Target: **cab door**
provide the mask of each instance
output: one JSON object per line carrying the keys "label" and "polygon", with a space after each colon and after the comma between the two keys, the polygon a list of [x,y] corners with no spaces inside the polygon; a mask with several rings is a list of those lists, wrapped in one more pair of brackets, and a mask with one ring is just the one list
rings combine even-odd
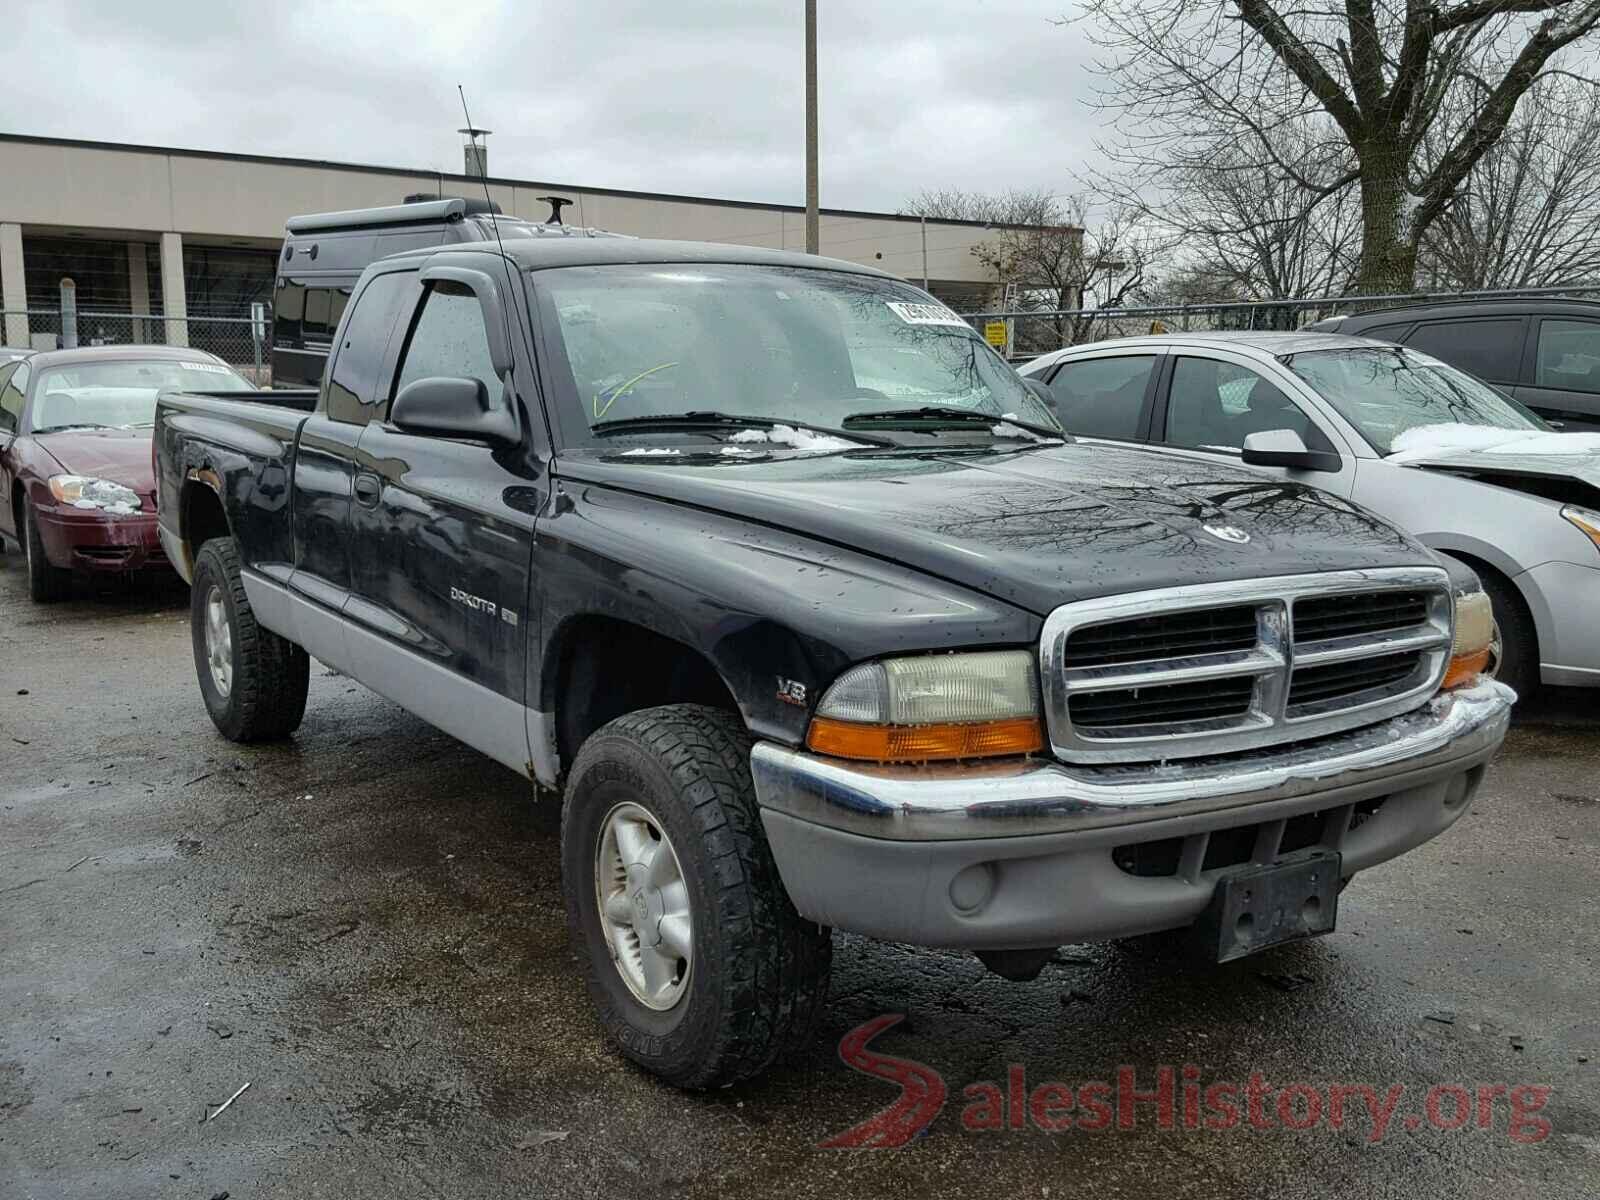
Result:
{"label": "cab door", "polygon": [[1573,431],[1600,431],[1600,321],[1564,316],[1537,317],[1524,370],[1524,382],[1510,389],[1513,396],[1547,420],[1560,422],[1563,428]]}
{"label": "cab door", "polygon": [[402,304],[416,291],[415,271],[398,271],[373,275],[361,289],[339,334],[325,388],[325,403],[302,424],[293,462],[292,502],[293,564],[257,563],[257,569],[284,582],[302,603],[296,606],[295,638],[313,657],[346,671],[349,664],[340,618],[352,589],[350,512],[354,490],[356,446],[372,408],[382,368],[390,352],[390,341]]}
{"label": "cab door", "polygon": [[[524,354],[513,355],[507,331],[520,317],[503,299],[506,275],[492,272],[499,259],[472,255],[485,269],[448,265],[424,267],[422,293],[409,323],[382,403],[360,438],[352,520],[355,587],[346,613],[354,673],[362,682],[521,773],[528,767],[525,655],[536,628],[536,614],[528,610],[539,467],[529,447],[520,395],[535,395]],[[513,413],[519,444],[402,427],[389,418],[395,397],[418,380],[477,380],[487,403]],[[512,336],[525,348],[519,325]]]}

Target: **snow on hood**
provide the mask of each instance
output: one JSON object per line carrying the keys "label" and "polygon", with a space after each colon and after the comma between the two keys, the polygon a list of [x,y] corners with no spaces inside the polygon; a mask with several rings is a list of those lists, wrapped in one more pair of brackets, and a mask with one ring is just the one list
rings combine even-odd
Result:
{"label": "snow on hood", "polygon": [[1393,439],[1389,461],[1401,463],[1421,461],[1438,457],[1441,452],[1472,452],[1497,455],[1541,456],[1570,455],[1600,455],[1600,433],[1591,433],[1506,429],[1450,423],[1415,426]]}
{"label": "snow on hood", "polygon": [[869,443],[842,438],[805,429],[780,424],[767,428],[753,428],[741,430],[726,439],[732,443],[769,443],[811,452],[831,452],[861,448]]}

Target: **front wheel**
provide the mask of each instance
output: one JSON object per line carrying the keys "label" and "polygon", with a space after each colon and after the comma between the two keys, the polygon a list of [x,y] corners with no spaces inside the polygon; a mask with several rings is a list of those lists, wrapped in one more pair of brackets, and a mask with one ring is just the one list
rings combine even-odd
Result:
{"label": "front wheel", "polygon": [[749,738],[735,715],[701,706],[673,705],[630,713],[603,727],[586,741],[570,772],[562,822],[562,877],[571,936],[603,1025],[629,1059],[672,1084],[688,1088],[719,1087],[754,1076],[787,1051],[810,1042],[826,995],[831,952],[830,930],[800,918],[783,888],[761,825],[749,768]]}
{"label": "front wheel", "polygon": [[1480,572],[1481,582],[1490,599],[1495,625],[1490,650],[1490,660],[1485,673],[1514,689],[1522,699],[1530,698],[1539,685],[1540,666],[1538,661],[1537,636],[1531,617],[1512,584],[1487,572]]}
{"label": "front wheel", "polygon": [[48,560],[42,538],[32,506],[25,501],[20,504],[22,523],[21,538],[25,556],[30,597],[36,602],[47,603],[63,599],[70,593],[72,576],[69,569],[55,567]]}
{"label": "front wheel", "polygon": [[231,539],[216,538],[206,542],[196,560],[191,596],[191,632],[198,679],[207,710],[220,732],[232,741],[249,742],[285,737],[299,725],[304,713],[309,687],[309,658],[303,649],[258,625],[243,587],[236,548]]}

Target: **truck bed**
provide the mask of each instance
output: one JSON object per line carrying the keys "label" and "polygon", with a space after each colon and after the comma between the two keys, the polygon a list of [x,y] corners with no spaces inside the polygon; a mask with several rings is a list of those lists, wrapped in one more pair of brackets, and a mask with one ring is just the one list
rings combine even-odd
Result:
{"label": "truck bed", "polygon": [[228,508],[230,520],[247,525],[249,536],[241,541],[255,553],[287,561],[291,558],[290,487],[299,432],[316,404],[317,391],[281,389],[223,393],[169,392],[158,397],[153,435],[158,517],[164,545],[180,573],[188,577],[188,564],[173,556],[183,537],[185,484],[199,480]]}

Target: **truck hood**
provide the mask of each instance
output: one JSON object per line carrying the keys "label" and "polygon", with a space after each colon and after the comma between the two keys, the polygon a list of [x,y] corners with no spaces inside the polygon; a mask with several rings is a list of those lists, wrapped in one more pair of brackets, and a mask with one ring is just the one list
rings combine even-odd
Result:
{"label": "truck hood", "polygon": [[66,473],[106,479],[132,489],[141,496],[149,496],[154,490],[151,429],[68,430],[33,435],[35,442],[49,453]]}
{"label": "truck hood", "polygon": [[1147,588],[1329,570],[1431,564],[1428,552],[1380,518],[1331,494],[1288,482],[1146,450],[1073,443],[1057,447],[938,452],[866,450],[824,455],[774,454],[757,461],[731,461],[698,454],[635,457],[590,450],[563,453],[557,473],[570,484],[595,483],[791,530],[919,569],[1042,614],[1065,602]]}
{"label": "truck hood", "polygon": [[1503,430],[1478,426],[1436,425],[1410,429],[1394,440],[1395,450],[1385,460],[1392,464],[1448,471],[1554,499],[1567,499],[1592,506],[1600,504],[1600,434],[1533,430]]}

